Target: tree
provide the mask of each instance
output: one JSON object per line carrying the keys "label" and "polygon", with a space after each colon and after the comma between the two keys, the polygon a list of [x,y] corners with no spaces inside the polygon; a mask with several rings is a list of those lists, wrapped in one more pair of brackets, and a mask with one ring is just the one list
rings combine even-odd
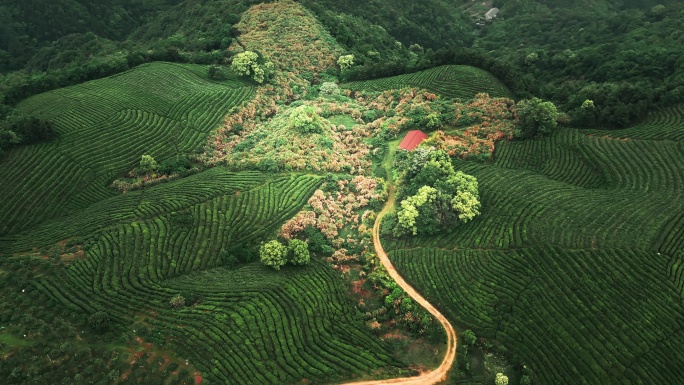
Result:
{"label": "tree", "polygon": [[509,380],[507,376],[506,376],[502,373],[497,373],[496,376],[495,381],[495,385],[508,385]]}
{"label": "tree", "polygon": [[301,240],[292,238],[289,242],[288,245],[289,252],[291,253],[290,262],[295,265],[307,265],[310,261],[310,254],[308,248],[308,244]]}
{"label": "tree", "polygon": [[455,171],[447,153],[443,150],[425,149],[418,148],[406,159],[400,162],[399,166],[404,168],[400,181],[401,185],[400,194],[401,209],[397,212],[397,225],[394,232],[397,237],[407,233],[416,234],[435,234],[441,230],[457,223],[466,223],[478,215],[480,206],[477,179],[460,171]]}
{"label": "tree", "polygon": [[315,108],[311,106],[302,105],[297,107],[291,112],[290,119],[290,126],[302,133],[308,134],[313,133],[321,133],[323,130],[323,123],[322,119],[317,113]]}
{"label": "tree", "polygon": [[345,70],[351,68],[354,64],[354,56],[355,55],[352,54],[348,55],[343,55],[338,58],[338,62],[337,62],[341,70]]}
{"label": "tree", "polygon": [[471,220],[476,216],[480,214],[479,210],[480,204],[479,200],[477,196],[468,191],[458,191],[453,197],[451,201],[452,207],[457,213],[459,219],[462,223],[466,223]]}
{"label": "tree", "polygon": [[476,344],[477,338],[475,334],[472,330],[468,329],[464,331],[463,335],[464,341],[467,345],[472,346]]}
{"label": "tree", "polygon": [[555,105],[552,102],[543,100],[535,97],[529,100],[520,101],[517,105],[518,109],[518,124],[515,132],[515,136],[521,138],[531,138],[551,134],[553,130],[557,125],[558,112]]}
{"label": "tree", "polygon": [[268,61],[260,65],[260,57],[254,52],[250,51],[246,51],[235,55],[231,64],[231,69],[240,75],[250,77],[256,82],[260,84],[263,83],[266,78],[271,76],[275,69],[275,67],[272,62]]}
{"label": "tree", "polygon": [[340,90],[338,85],[336,83],[332,82],[323,82],[320,88],[320,95],[325,96],[335,96],[340,94]]}
{"label": "tree", "polygon": [[159,167],[157,163],[153,157],[149,155],[142,155],[139,165],[139,172],[142,174],[149,174],[158,170]]}
{"label": "tree", "polygon": [[186,304],[185,298],[180,294],[176,294],[174,297],[173,296],[169,302],[169,304],[174,308],[180,308],[185,306]]}
{"label": "tree", "polygon": [[272,240],[261,246],[260,251],[260,259],[263,265],[272,267],[276,270],[280,270],[280,268],[286,264],[287,260],[287,248],[277,240]]}
{"label": "tree", "polygon": [[107,313],[103,311],[98,311],[88,317],[88,323],[90,327],[99,332],[103,332],[109,327],[110,319]]}
{"label": "tree", "polygon": [[434,203],[437,198],[437,191],[435,188],[428,186],[424,186],[419,189],[417,194],[407,198],[401,202],[402,209],[397,214],[399,225],[405,230],[410,231],[413,235],[417,235],[418,231],[418,218],[421,213],[421,209],[425,206],[429,207]]}

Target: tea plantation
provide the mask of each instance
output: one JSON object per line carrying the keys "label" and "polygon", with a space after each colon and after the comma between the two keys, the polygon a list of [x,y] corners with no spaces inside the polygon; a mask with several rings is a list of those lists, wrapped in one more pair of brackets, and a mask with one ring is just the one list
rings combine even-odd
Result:
{"label": "tea plantation", "polygon": [[381,91],[411,87],[419,87],[446,97],[468,99],[481,92],[489,94],[493,97],[510,97],[511,93],[501,81],[486,71],[474,67],[461,65],[446,65],[413,73],[367,81],[358,81],[346,83],[341,86],[345,88],[357,91],[365,90],[370,91]]}
{"label": "tea plantation", "polygon": [[52,121],[60,136],[58,141],[15,149],[5,156],[0,174],[0,235],[16,233],[44,220],[80,209],[118,193],[108,187],[116,177],[124,174],[136,166],[143,154],[151,155],[160,161],[178,154],[192,152],[205,143],[206,135],[221,122],[229,109],[254,95],[253,87],[237,80],[214,82],[199,72],[207,66],[184,65],[165,63],[150,63],[121,74],[37,95],[20,103],[17,108],[21,112]]}
{"label": "tea plantation", "polygon": [[641,125],[621,131],[581,131],[562,128],[550,138],[518,142],[498,142],[493,163],[483,164],[457,162],[459,168],[478,178],[483,214],[469,223],[437,236],[406,239],[385,239],[387,251],[400,272],[463,329],[472,329],[480,337],[501,342],[514,362],[528,365],[533,383],[596,384],[660,384],[681,382],[681,359],[684,355],[684,340],[681,331],[684,320],[683,216],[684,158],[679,133],[684,130],[679,108],[656,113]]}

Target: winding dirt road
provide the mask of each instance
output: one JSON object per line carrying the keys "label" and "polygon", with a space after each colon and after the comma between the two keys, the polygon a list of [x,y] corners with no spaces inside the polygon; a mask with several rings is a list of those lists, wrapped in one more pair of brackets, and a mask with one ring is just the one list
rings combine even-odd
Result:
{"label": "winding dirt road", "polygon": [[446,379],[447,373],[452,366],[456,356],[457,339],[454,329],[447,319],[433,306],[401,277],[392,264],[389,258],[385,252],[380,241],[379,230],[382,217],[393,207],[395,199],[394,186],[390,185],[388,200],[382,211],[378,214],[373,227],[373,241],[375,250],[381,262],[386,269],[389,275],[411,298],[422,306],[434,317],[440,322],[446,331],[447,339],[447,348],[445,356],[439,367],[432,371],[424,373],[418,376],[402,378],[353,382],[346,383],[341,385],[374,385],[393,384],[416,385],[429,385],[436,384]]}

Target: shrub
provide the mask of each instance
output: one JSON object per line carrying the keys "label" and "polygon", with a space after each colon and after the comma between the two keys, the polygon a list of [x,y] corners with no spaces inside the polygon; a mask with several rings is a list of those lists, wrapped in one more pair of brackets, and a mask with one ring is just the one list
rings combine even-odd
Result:
{"label": "shrub", "polygon": [[279,269],[286,264],[287,252],[287,248],[282,244],[276,240],[272,240],[261,246],[260,251],[260,259],[263,265],[272,267],[277,270],[281,270]]}
{"label": "shrub", "polygon": [[320,90],[320,95],[323,96],[335,96],[340,94],[340,90],[338,85],[336,83],[332,82],[325,82],[321,85]]}
{"label": "shrub", "polygon": [[180,294],[176,295],[170,299],[169,304],[174,308],[179,308],[184,307],[186,303],[184,297]]}
{"label": "shrub", "polygon": [[321,117],[317,113],[315,108],[310,106],[303,105],[295,108],[290,115],[290,126],[302,133],[308,134],[311,133],[321,133],[323,130],[323,122]]}
{"label": "shrub", "polygon": [[310,254],[308,248],[308,244],[302,240],[296,239],[291,239],[288,244],[288,248],[291,254],[290,260],[292,264],[297,265],[307,265],[310,261]]}
{"label": "shrub", "polygon": [[208,68],[208,75],[209,79],[216,80],[222,80],[226,79],[226,75],[224,72],[222,67],[215,65],[210,65]]}
{"label": "shrub", "polygon": [[103,311],[98,311],[88,317],[88,323],[91,328],[98,332],[102,332],[108,329],[110,321],[109,315]]}
{"label": "shrub", "polygon": [[507,379],[509,378],[502,373],[497,373],[496,376],[495,381],[495,385],[508,385],[509,380]]}

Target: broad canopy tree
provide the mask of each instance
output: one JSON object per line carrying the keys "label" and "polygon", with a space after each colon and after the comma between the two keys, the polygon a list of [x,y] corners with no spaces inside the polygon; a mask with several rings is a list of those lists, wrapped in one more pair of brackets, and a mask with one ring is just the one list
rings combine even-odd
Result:
{"label": "broad canopy tree", "polygon": [[448,155],[445,151],[418,147],[403,163],[404,171],[401,176],[400,208],[397,214],[397,224],[394,233],[399,236],[409,233],[414,235],[423,234],[434,234],[449,226],[468,222],[478,215],[480,206],[477,181],[475,177],[466,174],[460,171],[455,171]]}
{"label": "broad canopy tree", "polygon": [[543,100],[535,97],[531,99],[521,101],[517,104],[518,108],[518,126],[515,131],[515,136],[519,138],[532,138],[542,136],[550,135],[557,126],[558,111],[556,107],[552,102]]}

